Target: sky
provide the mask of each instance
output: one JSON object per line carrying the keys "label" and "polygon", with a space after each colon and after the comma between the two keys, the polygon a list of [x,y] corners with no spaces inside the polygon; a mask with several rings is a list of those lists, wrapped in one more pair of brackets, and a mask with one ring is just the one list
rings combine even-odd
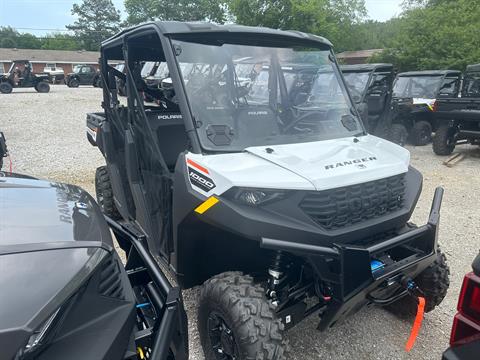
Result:
{"label": "sky", "polygon": [[[16,28],[21,32],[29,32],[38,35],[43,35],[55,29],[65,29],[64,26],[75,21],[70,12],[73,3],[80,3],[82,0],[0,0],[0,26],[10,26]],[[369,17],[375,20],[384,21],[400,14],[402,0],[365,0],[366,5]],[[116,7],[123,11],[123,0],[113,0]]]}

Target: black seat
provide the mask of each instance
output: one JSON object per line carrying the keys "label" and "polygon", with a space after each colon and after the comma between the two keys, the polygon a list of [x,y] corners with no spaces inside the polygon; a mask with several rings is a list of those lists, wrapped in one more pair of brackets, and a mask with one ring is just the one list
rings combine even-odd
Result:
{"label": "black seat", "polygon": [[179,112],[151,111],[147,111],[147,115],[149,120],[150,125],[157,136],[159,148],[169,170],[173,172],[179,154],[188,148],[188,140],[182,116]]}
{"label": "black seat", "polygon": [[278,135],[280,132],[276,114],[267,106],[260,106],[254,108],[242,109],[238,111],[236,119],[239,134],[239,138],[248,137],[253,137],[262,138],[273,135]]}

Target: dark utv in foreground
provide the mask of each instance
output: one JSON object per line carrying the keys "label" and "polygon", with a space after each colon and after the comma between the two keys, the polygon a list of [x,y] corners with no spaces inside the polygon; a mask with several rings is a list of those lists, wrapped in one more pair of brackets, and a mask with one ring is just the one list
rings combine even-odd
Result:
{"label": "dark utv in foreground", "polygon": [[462,87],[457,86],[452,97],[438,99],[435,108],[434,117],[439,125],[433,141],[433,150],[438,155],[448,155],[452,153],[456,145],[465,144],[480,145],[480,64],[468,66],[463,77]]}
{"label": "dark utv in foreground", "polygon": [[76,186],[34,179],[29,177],[0,172],[0,360],[120,360],[157,359],[184,360],[188,359],[186,320],[179,291],[170,285],[146,250],[144,242],[134,239],[128,231],[113,224],[113,230],[119,244],[129,256],[125,268],[116,252],[107,221],[91,196]]}

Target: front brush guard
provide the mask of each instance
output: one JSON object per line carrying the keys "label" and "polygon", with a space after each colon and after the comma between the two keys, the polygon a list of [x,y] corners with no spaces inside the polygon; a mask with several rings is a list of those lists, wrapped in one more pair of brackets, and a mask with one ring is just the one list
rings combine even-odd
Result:
{"label": "front brush guard", "polygon": [[[320,279],[331,284],[333,296],[321,318],[319,329],[324,330],[330,327],[370,302],[385,305],[397,300],[406,295],[407,291],[400,289],[400,283],[405,277],[414,278],[431,264],[436,258],[438,228],[440,216],[440,209],[444,191],[440,186],[435,191],[427,224],[412,229],[380,242],[364,246],[344,244],[336,244],[332,247],[325,247],[288,241],[264,238],[261,239],[261,247],[270,249],[290,252],[307,258]],[[371,261],[377,255],[404,246],[412,250],[411,255],[372,273],[371,266]],[[397,285],[397,291],[387,297],[373,301],[372,293],[383,287],[387,288],[392,285]]]}

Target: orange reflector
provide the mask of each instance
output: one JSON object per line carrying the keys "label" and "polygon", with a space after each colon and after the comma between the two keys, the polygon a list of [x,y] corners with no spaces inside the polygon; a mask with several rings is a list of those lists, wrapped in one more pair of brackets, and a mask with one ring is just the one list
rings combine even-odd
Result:
{"label": "orange reflector", "polygon": [[220,201],[216,198],[212,196],[205,201],[196,208],[195,211],[196,212],[200,214],[202,214]]}
{"label": "orange reflector", "polygon": [[422,297],[418,297],[419,304],[418,305],[417,312],[413,327],[409,338],[406,345],[406,351],[408,352],[412,349],[414,345],[420,329],[423,320],[425,304],[425,299]]}

